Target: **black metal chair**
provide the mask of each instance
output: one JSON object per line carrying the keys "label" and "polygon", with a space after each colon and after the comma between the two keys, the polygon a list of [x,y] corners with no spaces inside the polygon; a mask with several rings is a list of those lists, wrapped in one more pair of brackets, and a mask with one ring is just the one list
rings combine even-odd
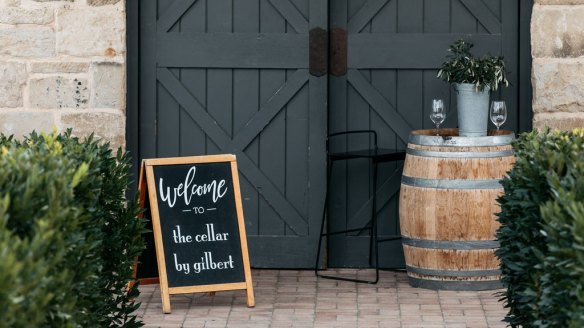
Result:
{"label": "black metal chair", "polygon": [[[377,143],[377,133],[373,130],[356,130],[329,134],[327,137],[327,186],[319,239],[315,267],[315,276],[324,278],[362,283],[376,284],[379,279],[378,247],[379,243],[392,240],[400,239],[402,236],[396,235],[383,239],[378,239],[376,197],[378,163],[398,161],[404,161],[406,153],[405,150],[378,148]],[[328,219],[329,189],[330,189],[332,168],[335,161],[343,160],[358,159],[370,159],[373,171],[373,194],[371,218],[364,227],[331,232],[324,232],[325,223]],[[358,233],[369,230],[370,243],[369,246],[369,264],[375,268],[375,280],[371,281],[337,276],[319,274],[319,264],[323,237],[333,235],[356,232]],[[363,149],[354,150],[339,152],[330,152],[330,139],[335,137],[355,135],[356,134],[367,134],[370,145],[373,136],[373,146]],[[376,249],[374,258],[372,257],[374,244]]]}

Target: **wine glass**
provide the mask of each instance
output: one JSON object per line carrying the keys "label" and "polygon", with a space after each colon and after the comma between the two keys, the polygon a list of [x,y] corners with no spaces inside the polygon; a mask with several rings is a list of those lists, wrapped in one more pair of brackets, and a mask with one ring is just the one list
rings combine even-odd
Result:
{"label": "wine glass", "polygon": [[505,122],[507,117],[507,113],[505,101],[492,101],[490,108],[490,119],[495,126],[496,124],[497,130],[498,132],[500,127]]}
{"label": "wine glass", "polygon": [[442,124],[444,121],[446,117],[446,111],[445,113],[444,103],[442,99],[433,99],[432,102],[432,110],[430,114],[430,118],[432,121],[436,126],[436,134],[438,137],[439,133],[438,132],[440,124]]}

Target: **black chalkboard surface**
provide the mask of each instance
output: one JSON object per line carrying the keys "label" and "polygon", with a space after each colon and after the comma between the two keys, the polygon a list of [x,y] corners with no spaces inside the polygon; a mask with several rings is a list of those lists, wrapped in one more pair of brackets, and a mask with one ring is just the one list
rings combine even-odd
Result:
{"label": "black chalkboard surface", "polygon": [[[144,159],[140,184],[141,204],[149,203],[160,282],[164,313],[170,313],[170,294],[246,289],[248,297],[248,306],[254,306],[252,286],[236,162],[234,155],[213,155],[192,157]],[[145,198],[148,194],[148,203]]]}

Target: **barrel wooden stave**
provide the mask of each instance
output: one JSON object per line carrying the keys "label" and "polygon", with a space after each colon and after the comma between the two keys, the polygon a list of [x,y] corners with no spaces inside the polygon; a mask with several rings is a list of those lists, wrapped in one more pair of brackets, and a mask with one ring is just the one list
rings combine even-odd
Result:
{"label": "barrel wooden stave", "polygon": [[[408,159],[410,165],[404,166],[403,174],[407,176],[434,179],[455,179],[478,180],[491,179],[494,177],[503,177],[506,173],[508,169],[514,162],[514,158],[511,156],[492,158],[443,158],[414,156],[410,155]],[[507,151],[512,152],[512,147],[510,146],[496,148],[492,147],[483,147],[488,149],[481,149],[478,147],[464,147],[464,149],[457,149],[457,151],[468,153],[476,152],[480,151],[484,152]],[[439,148],[421,147],[417,145],[407,145],[413,149],[431,151],[437,151],[447,153],[452,148]]]}
{"label": "barrel wooden stave", "polygon": [[407,264],[410,266],[438,270],[449,270],[455,273],[458,271],[499,270],[499,262],[494,255],[494,249],[468,250],[435,249],[425,248],[421,248],[404,245],[404,252],[411,261]]}
{"label": "barrel wooden stave", "polygon": [[[441,190],[429,188],[421,188],[402,185],[400,193],[400,199],[403,204],[418,204],[414,206],[400,207],[400,227],[403,236],[432,240],[492,240],[499,225],[493,213],[492,220],[484,220],[483,216],[485,212],[495,213],[499,208],[494,199],[500,194],[500,190],[483,189],[470,192],[463,190]],[[434,218],[432,222],[427,221],[428,215]],[[468,205],[468,208],[462,208],[462,204]],[[425,189],[421,193],[420,189]]]}

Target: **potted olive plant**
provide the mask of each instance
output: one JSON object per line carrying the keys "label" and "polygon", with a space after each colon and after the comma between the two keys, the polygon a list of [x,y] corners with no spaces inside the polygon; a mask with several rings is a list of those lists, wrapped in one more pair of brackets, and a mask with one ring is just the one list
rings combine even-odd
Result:
{"label": "potted olive plant", "polygon": [[442,65],[438,73],[438,77],[454,85],[457,95],[459,135],[468,137],[485,136],[487,131],[490,90],[496,91],[500,84],[508,86],[507,74],[503,57],[499,56],[486,55],[482,57],[476,57],[470,52],[473,44],[460,39],[449,47],[448,51],[452,53]]}

